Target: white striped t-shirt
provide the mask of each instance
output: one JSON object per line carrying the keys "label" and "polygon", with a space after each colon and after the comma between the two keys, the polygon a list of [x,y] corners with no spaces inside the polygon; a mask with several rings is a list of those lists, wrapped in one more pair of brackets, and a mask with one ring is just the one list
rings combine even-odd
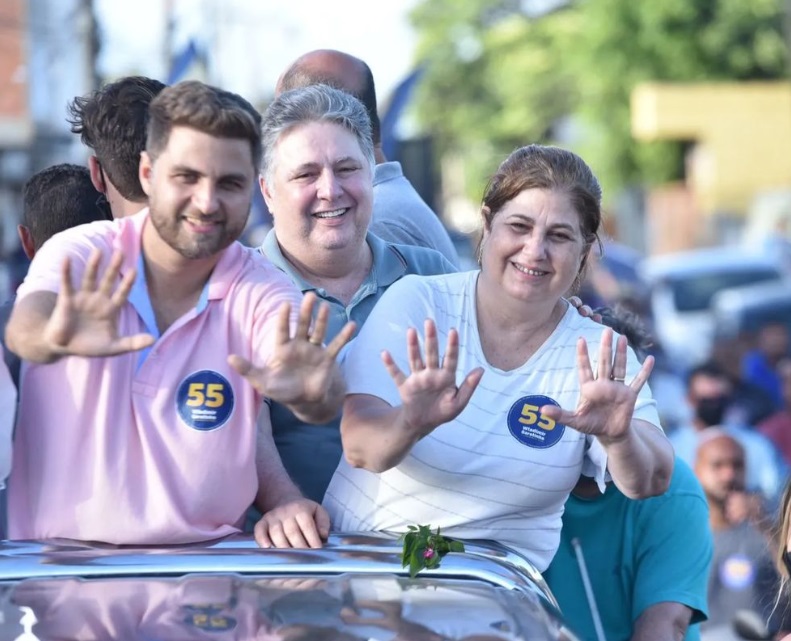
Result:
{"label": "white striped t-shirt", "polygon": [[[430,277],[407,276],[391,286],[373,310],[351,348],[344,365],[349,393],[370,394],[395,406],[401,404],[397,388],[380,360],[381,350],[388,349],[403,372],[409,371],[406,355],[406,331],[411,326],[422,330],[424,318],[432,318],[436,323],[441,353],[451,327],[458,330],[460,346],[457,382],[475,367],[484,366],[486,372],[468,405],[456,419],[441,426],[417,443],[399,465],[381,474],[353,468],[343,458],[323,499],[336,531],[388,530],[401,533],[412,524],[439,526],[449,537],[494,539],[524,553],[540,571],[547,567],[558,545],[564,503],[584,467],[585,473],[603,481],[607,458],[599,441],[560,424],[553,426],[536,414],[539,406],[555,402],[566,409],[575,409],[580,392],[575,349],[579,336],[586,337],[594,368],[603,327],[580,315],[570,306],[555,330],[524,365],[506,372],[487,364],[479,340],[475,302],[477,271]],[[639,395],[633,416],[659,426],[656,407],[646,384]],[[629,349],[626,381],[633,379],[641,365]]]}

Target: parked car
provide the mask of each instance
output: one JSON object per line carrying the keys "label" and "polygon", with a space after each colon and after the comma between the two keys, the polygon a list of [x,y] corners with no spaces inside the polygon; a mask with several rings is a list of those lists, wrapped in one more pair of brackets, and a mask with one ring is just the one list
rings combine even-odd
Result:
{"label": "parked car", "polygon": [[368,535],[334,535],[321,550],[261,550],[248,538],[230,538],[213,544],[142,548],[70,542],[3,542],[0,546],[0,639],[35,640],[194,640],[200,639],[294,641],[298,639],[347,641],[400,639],[438,641],[475,638],[497,640],[573,640],[577,638],[565,628],[556,603],[540,574],[522,556],[494,543],[469,543],[464,553],[449,553],[437,569],[422,572],[414,579],[400,565],[400,544],[391,537]]}
{"label": "parked car", "polygon": [[771,282],[748,286],[728,289],[718,293],[714,298],[712,304],[716,337],[733,338],[753,334],[768,324],[781,323],[785,325],[791,335],[791,286],[785,282],[777,283]]}
{"label": "parked car", "polygon": [[679,370],[683,370],[704,360],[709,356],[714,334],[713,297],[724,289],[762,283],[781,283],[785,277],[776,262],[765,256],[747,253],[742,248],[718,247],[678,253],[647,259],[642,263],[642,275],[648,286],[653,330],[655,336],[666,354]]}

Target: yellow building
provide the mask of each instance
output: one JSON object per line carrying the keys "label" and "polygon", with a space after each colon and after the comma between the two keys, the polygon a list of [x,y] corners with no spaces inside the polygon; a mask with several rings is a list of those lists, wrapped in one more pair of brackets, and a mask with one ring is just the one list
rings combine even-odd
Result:
{"label": "yellow building", "polygon": [[[755,196],[762,191],[791,187],[791,82],[750,82],[746,83],[702,83],[698,84],[648,83],[637,86],[631,96],[632,133],[639,141],[678,140],[694,143],[688,157],[686,189],[690,208],[700,216],[744,217]],[[686,244],[694,243],[694,235]]]}

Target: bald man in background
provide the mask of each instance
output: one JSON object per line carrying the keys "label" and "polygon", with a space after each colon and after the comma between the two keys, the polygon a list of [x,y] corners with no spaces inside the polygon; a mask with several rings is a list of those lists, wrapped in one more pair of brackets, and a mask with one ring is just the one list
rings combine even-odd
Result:
{"label": "bald man in background", "polygon": [[724,430],[709,428],[701,432],[695,460],[694,470],[703,489],[709,508],[709,521],[714,539],[714,555],[710,573],[708,590],[709,620],[701,625],[701,639],[719,639],[726,629],[730,628],[732,619],[739,610],[754,610],[765,622],[769,618],[776,592],[778,578],[773,566],[769,537],[761,526],[764,516],[758,496],[749,494],[745,490],[746,467],[744,447]]}

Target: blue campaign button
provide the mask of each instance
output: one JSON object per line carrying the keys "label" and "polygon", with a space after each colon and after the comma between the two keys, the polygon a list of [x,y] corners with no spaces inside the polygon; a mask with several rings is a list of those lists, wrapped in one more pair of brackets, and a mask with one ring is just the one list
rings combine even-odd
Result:
{"label": "blue campaign button", "polygon": [[555,445],[563,436],[566,426],[540,414],[539,411],[542,406],[549,405],[560,406],[554,399],[541,395],[530,395],[521,398],[512,405],[507,416],[507,423],[510,433],[521,443],[529,447],[543,449]]}
{"label": "blue campaign button", "polygon": [[176,400],[179,415],[188,426],[199,431],[210,431],[218,428],[225,424],[231,415],[234,407],[234,392],[228,380],[218,373],[210,370],[203,370],[191,374],[184,379],[178,388]]}

